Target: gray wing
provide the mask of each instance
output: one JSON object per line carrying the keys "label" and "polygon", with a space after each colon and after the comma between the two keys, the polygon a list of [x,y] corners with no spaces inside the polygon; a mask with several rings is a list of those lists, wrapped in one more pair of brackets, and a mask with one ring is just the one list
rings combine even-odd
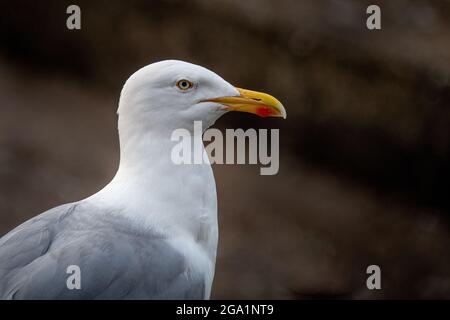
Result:
{"label": "gray wing", "polygon": [[[96,214],[92,211],[100,210],[90,205],[77,203],[64,205],[53,209],[24,223],[0,239],[0,299],[203,299],[205,291],[204,276],[191,268],[185,257],[172,247],[166,239],[153,232],[132,228],[127,220],[118,218],[108,214]],[[69,289],[67,283],[73,272],[68,273],[68,266],[79,266],[81,288]]]}

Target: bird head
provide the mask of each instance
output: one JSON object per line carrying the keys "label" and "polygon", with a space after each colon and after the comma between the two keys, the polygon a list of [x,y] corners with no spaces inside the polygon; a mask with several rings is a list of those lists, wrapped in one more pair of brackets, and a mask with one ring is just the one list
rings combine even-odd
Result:
{"label": "bird head", "polygon": [[230,111],[248,112],[264,117],[281,117],[286,118],[286,112],[282,104],[275,98],[267,94],[235,87],[213,72],[203,67],[182,61],[172,60],[166,60],[148,65],[135,72],[126,82],[123,88],[120,99],[118,113],[123,122],[136,127],[139,123],[151,130],[156,128],[170,130],[181,128],[191,129],[194,121],[202,121],[204,129],[208,128],[221,116]]}

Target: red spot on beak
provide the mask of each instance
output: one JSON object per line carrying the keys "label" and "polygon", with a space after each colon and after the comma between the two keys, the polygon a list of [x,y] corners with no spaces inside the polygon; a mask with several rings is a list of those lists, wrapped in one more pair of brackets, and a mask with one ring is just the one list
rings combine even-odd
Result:
{"label": "red spot on beak", "polygon": [[257,115],[261,116],[262,117],[267,117],[273,114],[274,114],[274,112],[271,108],[267,107],[258,107],[256,111]]}

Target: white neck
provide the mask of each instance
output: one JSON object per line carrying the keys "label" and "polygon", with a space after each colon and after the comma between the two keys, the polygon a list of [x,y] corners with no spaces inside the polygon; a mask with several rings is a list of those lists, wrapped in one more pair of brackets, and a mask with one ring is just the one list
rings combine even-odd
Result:
{"label": "white neck", "polygon": [[[119,120],[120,147],[121,151],[119,168],[115,176],[107,186],[92,197],[98,202],[113,205],[119,210],[113,210],[129,218],[133,222],[146,226],[171,237],[189,237],[205,249],[211,260],[215,260],[217,244],[217,202],[215,182],[211,166],[207,164],[177,165],[171,161],[171,151],[176,142],[170,140],[171,132],[167,130],[155,130],[139,127],[139,125],[129,126]],[[192,138],[203,145],[201,134]]]}

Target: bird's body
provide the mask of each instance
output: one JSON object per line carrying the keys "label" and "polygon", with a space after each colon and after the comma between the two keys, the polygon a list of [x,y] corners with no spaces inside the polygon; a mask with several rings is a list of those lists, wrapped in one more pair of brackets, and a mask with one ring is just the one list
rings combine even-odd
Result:
{"label": "bird's body", "polygon": [[[182,128],[194,134],[193,121],[200,120],[208,127],[227,110],[228,105],[242,108],[242,102],[232,102],[240,96],[240,91],[209,70],[184,62],[171,60],[156,63],[143,68],[130,77],[122,91],[119,108],[120,166],[112,181],[101,190],[87,199],[54,208],[25,222],[0,239],[0,298],[5,299],[200,299],[209,298],[214,274],[218,236],[217,215],[217,198],[212,168],[208,163],[189,165],[175,164],[171,158],[171,151],[175,143],[170,137],[174,129]],[[80,288],[69,288],[68,281],[70,265],[80,269]],[[202,145],[202,136],[197,134],[192,138]],[[216,100],[224,96],[224,105]]]}
{"label": "bird's body", "polygon": [[[0,263],[0,274],[2,281],[0,287],[3,299],[185,299],[205,299],[207,284],[205,277],[208,265],[204,256],[205,266],[191,265],[190,261],[196,261],[197,256],[204,254],[195,243],[191,244],[196,253],[192,252],[187,254],[178,248],[177,239],[132,223],[129,219],[112,214],[105,208],[99,208],[87,201],[57,207],[25,223],[3,238],[1,244],[2,259]],[[81,289],[69,290],[67,286],[67,267],[77,265],[81,271]],[[20,254],[15,254],[17,244],[22,248]]]}

